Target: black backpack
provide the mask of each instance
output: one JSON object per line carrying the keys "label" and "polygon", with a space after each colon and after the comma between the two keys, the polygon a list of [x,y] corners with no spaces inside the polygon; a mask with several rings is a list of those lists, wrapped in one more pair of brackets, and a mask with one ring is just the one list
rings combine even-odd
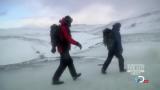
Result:
{"label": "black backpack", "polygon": [[52,49],[56,47],[61,41],[60,36],[60,26],[55,24],[53,24],[52,26],[51,24],[50,31],[50,35],[51,41]]}
{"label": "black backpack", "polygon": [[114,39],[114,35],[112,30],[108,28],[105,28],[107,29],[103,30],[103,42],[106,47],[107,45],[107,49],[110,50],[112,49],[115,41]]}

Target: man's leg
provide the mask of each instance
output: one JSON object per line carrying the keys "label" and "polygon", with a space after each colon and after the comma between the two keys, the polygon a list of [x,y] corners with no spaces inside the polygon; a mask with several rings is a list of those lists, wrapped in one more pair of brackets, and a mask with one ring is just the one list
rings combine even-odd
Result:
{"label": "man's leg", "polygon": [[69,70],[72,76],[73,77],[77,75],[77,73],[75,69],[75,66],[74,66],[72,58],[70,58],[68,65]]}
{"label": "man's leg", "polygon": [[59,66],[54,75],[52,79],[53,83],[56,82],[58,82],[60,77],[64,71],[67,66],[67,62],[66,64],[64,57],[63,59],[63,55],[61,55],[60,65]]}
{"label": "man's leg", "polygon": [[67,65],[61,64],[60,64],[54,75],[53,80],[55,81],[59,81],[60,76],[61,76],[65,69]]}
{"label": "man's leg", "polygon": [[114,52],[110,51],[109,50],[107,59],[104,63],[102,69],[102,73],[106,74],[105,73],[105,72],[111,62],[112,59],[114,55]]}
{"label": "man's leg", "polygon": [[122,55],[122,53],[118,53],[118,52],[115,54],[118,59],[119,63],[119,68],[120,72],[125,72],[126,70],[124,68],[124,59]]}
{"label": "man's leg", "polygon": [[75,80],[80,76],[81,76],[81,73],[79,73],[77,74],[75,67],[73,63],[73,61],[69,53],[68,54],[68,67],[72,77],[73,77],[74,81]]}

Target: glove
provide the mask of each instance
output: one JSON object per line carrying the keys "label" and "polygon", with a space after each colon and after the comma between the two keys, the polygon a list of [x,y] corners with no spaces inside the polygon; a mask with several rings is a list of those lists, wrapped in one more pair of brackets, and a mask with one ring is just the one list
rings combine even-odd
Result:
{"label": "glove", "polygon": [[81,49],[82,49],[82,45],[78,42],[77,41],[77,46]]}
{"label": "glove", "polygon": [[54,53],[56,52],[56,48],[54,47],[52,47],[51,52]]}

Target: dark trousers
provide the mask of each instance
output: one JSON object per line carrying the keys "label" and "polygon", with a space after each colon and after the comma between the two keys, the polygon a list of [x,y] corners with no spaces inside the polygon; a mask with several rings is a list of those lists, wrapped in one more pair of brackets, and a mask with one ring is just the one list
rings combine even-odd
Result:
{"label": "dark trousers", "polygon": [[111,61],[114,55],[115,56],[118,58],[119,64],[119,68],[120,72],[122,70],[124,70],[124,59],[121,52],[115,51],[111,51],[111,50],[108,52],[108,56],[106,61],[105,61],[103,66],[102,69],[103,70],[105,71],[108,67],[111,62]]}
{"label": "dark trousers", "polygon": [[77,74],[74,66],[73,61],[69,53],[69,51],[67,51],[65,52],[60,54],[61,58],[60,56],[60,64],[53,77],[54,82],[55,81],[58,81],[63,72],[66,68],[68,66],[70,72],[72,77],[75,77]]}

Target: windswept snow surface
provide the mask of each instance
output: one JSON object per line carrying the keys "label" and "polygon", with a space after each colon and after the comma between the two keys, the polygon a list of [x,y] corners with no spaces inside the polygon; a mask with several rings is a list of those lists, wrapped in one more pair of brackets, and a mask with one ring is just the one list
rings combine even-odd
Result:
{"label": "windswept snow surface", "polygon": [[50,51],[51,47],[50,44],[49,29],[43,30],[23,30],[19,29],[13,30],[0,30],[0,90],[158,90],[160,87],[160,78],[159,80],[160,71],[159,73],[160,65],[160,11],[155,11],[136,17],[132,18],[118,21],[122,23],[122,28],[121,35],[122,33],[123,54],[125,61],[125,66],[127,69],[127,64],[143,64],[145,72],[141,74],[147,80],[149,80],[149,83],[137,83],[135,79],[136,76],[129,73],[120,73],[118,67],[118,60],[114,57],[107,71],[106,75],[100,74],[101,66],[98,64],[103,64],[106,59],[108,51],[107,50],[102,43],[102,30],[107,27],[110,28],[114,22],[110,24],[106,25],[75,25],[71,28],[72,32],[72,37],[83,45],[83,49],[81,51],[77,46],[72,46],[71,52],[71,56],[73,56],[74,61],[77,72],[81,72],[82,76],[77,80],[73,81],[70,74],[68,70],[64,72],[61,78],[65,83],[62,85],[52,85],[51,82],[52,77],[59,64],[59,53],[53,54]]}
{"label": "windswept snow surface", "polygon": [[[14,29],[0,30],[0,49],[1,47],[0,54],[0,65],[4,65],[18,63],[38,58],[41,56],[48,57],[55,57],[59,56],[57,52],[54,56],[50,51],[51,49],[49,33],[49,28],[47,28],[43,30],[42,29],[38,30],[30,29]],[[126,42],[126,40],[130,41],[145,40],[160,40],[158,39],[160,38],[155,36],[159,36],[160,28],[159,23],[160,25],[160,11],[156,11],[148,13],[147,13],[140,16],[123,20],[118,21],[122,23],[122,27],[121,32],[123,41]],[[82,43],[83,47],[81,51],[75,46],[72,47],[71,53],[77,53],[85,51],[98,44],[102,43],[102,30],[107,27],[110,29],[114,22],[113,23],[106,25],[84,25],[86,24],[78,25],[73,25],[71,29],[73,38]]]}

